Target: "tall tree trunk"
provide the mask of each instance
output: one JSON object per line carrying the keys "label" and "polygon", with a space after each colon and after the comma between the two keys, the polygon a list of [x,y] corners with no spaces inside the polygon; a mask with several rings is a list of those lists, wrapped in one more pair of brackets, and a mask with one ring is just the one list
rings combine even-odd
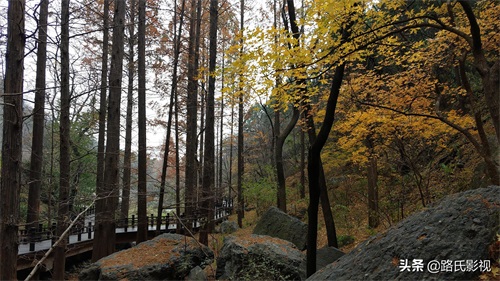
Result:
{"label": "tall tree trunk", "polygon": [[[283,212],[287,212],[286,201],[286,180],[284,170],[283,151],[283,147],[286,139],[291,132],[295,126],[300,116],[300,111],[294,107],[292,117],[287,126],[283,131],[284,132],[279,133],[279,124],[275,122],[275,128],[278,128],[276,132],[275,154],[276,170],[277,168],[278,189],[277,196],[278,202],[278,208],[282,210]],[[279,114],[276,110],[274,114]],[[275,121],[279,122],[279,118]]]}
{"label": "tall tree trunk", "polygon": [[138,184],[138,220],[137,243],[139,243],[147,240],[147,166],[146,143],[146,81],[145,58],[145,42],[146,0],[139,0],[139,15],[138,38],[138,119]]}
{"label": "tall tree trunk", "polygon": [[163,200],[165,187],[168,162],[169,155],[173,113],[174,109],[174,103],[176,103],[177,86],[178,74],[177,75],[181,40],[180,40],[182,33],[182,29],[184,17],[185,0],[183,0],[181,6],[180,20],[178,34],[175,30],[177,27],[177,5],[176,0],[174,4],[175,9],[174,16],[174,57],[173,66],[172,83],[170,97],[169,111],[167,125],[167,130],[163,163],[161,177],[159,200],[157,212],[157,232],[159,232],[162,223],[161,219],[163,208]]}
{"label": "tall tree trunk", "polygon": [[96,174],[96,193],[99,194],[104,192],[104,175],[105,143],[106,125],[107,103],[108,73],[109,27],[109,0],[104,0],[103,9],[103,37],[101,67],[101,72],[99,112],[98,131],[97,165]]}
{"label": "tall tree trunk", "polygon": [[[244,113],[244,104],[243,81],[243,73],[240,73],[239,92],[238,119],[238,149],[237,147],[238,160],[237,179],[238,177],[237,190],[238,201],[237,218],[238,224],[241,229],[243,225],[242,220],[244,217],[244,202],[243,191],[242,184],[243,186],[244,166],[244,157],[243,153],[244,145],[243,125]],[[241,46],[240,51],[240,57],[242,57],[244,48],[243,47],[244,42],[243,38],[244,26],[244,0],[240,0],[240,28],[241,36],[240,42]]]}
{"label": "tall tree trunk", "polygon": [[[58,210],[57,229],[57,235],[61,236],[69,225],[69,203],[70,181],[70,103],[69,50],[69,0],[62,0],[61,5],[62,14],[61,15],[61,94],[60,127],[60,173],[59,196],[58,200],[59,204]],[[54,267],[53,278],[57,280],[64,280],[65,260],[65,255],[67,240],[66,238],[59,243],[54,252]]]}
{"label": "tall tree trunk", "polygon": [[3,119],[2,159],[0,186],[0,196],[2,200],[0,207],[0,280],[13,280],[17,278],[17,264],[18,238],[21,177],[22,138],[23,86],[23,68],[25,37],[25,0],[8,1],[8,18],[7,37],[6,68],[3,99],[4,106]]}
{"label": "tall tree trunk", "polygon": [[[493,62],[488,62],[485,55],[484,50],[482,47],[481,31],[475,15],[469,1],[461,0],[459,1],[468,19],[470,25],[471,41],[471,46],[474,59],[474,64],[481,78],[485,101],[487,105],[495,131],[497,145],[500,143],[500,59],[496,58]],[[492,179],[497,185],[500,180],[498,179]]]}
{"label": "tall tree trunk", "polygon": [[[178,96],[177,89],[174,90],[176,91],[175,98],[175,153],[175,157],[176,161],[175,168],[175,199],[176,213],[177,217],[180,217],[181,213],[180,179],[181,179],[180,168],[180,157],[179,152],[180,148],[179,139],[179,126],[178,113],[179,109]],[[177,222],[176,229],[176,233],[180,234],[182,225],[178,220]]]}
{"label": "tall tree trunk", "polygon": [[324,119],[322,125],[314,143],[309,147],[308,164],[309,192],[310,196],[310,201],[308,209],[308,218],[309,222],[308,227],[307,250],[307,277],[311,276],[316,270],[316,256],[317,238],[318,216],[318,210],[321,188],[319,179],[322,172],[321,163],[321,151],[327,140],[333,124],[337,102],[344,74],[345,64],[343,63],[335,68],[335,72],[331,86],[330,92]]}
{"label": "tall tree trunk", "polygon": [[[280,132],[280,120],[279,107],[275,112],[275,135],[276,139],[275,144],[275,160],[277,180],[278,181],[277,198],[278,208],[285,212],[287,211],[286,204],[286,180],[284,172],[283,147],[286,139],[295,126],[300,116],[299,110],[294,106],[292,118],[283,132]],[[288,12],[290,22],[289,22],[292,35],[297,40],[295,45],[289,48],[298,47],[300,35],[296,20],[295,9],[293,0],[287,0]],[[275,28],[277,28],[277,24],[276,13],[274,22]],[[285,28],[288,29],[288,23],[284,17],[285,24]],[[276,82],[277,86],[280,82]]]}
{"label": "tall tree trunk", "polygon": [[305,176],[305,135],[304,128],[301,128],[300,137],[301,148],[300,163],[300,198],[303,199],[305,198],[305,181],[306,183]]}
{"label": "tall tree trunk", "polygon": [[371,155],[369,159],[367,166],[368,184],[368,206],[369,228],[375,228],[379,225],[378,202],[377,171],[377,160],[375,155]]}
{"label": "tall tree trunk", "polygon": [[[218,200],[223,197],[224,193],[223,188],[223,143],[224,137],[223,139],[224,119],[223,121],[224,113],[224,95],[222,90],[221,91],[220,117],[219,148],[219,158],[218,163],[219,161],[218,170],[218,193],[217,191],[218,196],[216,200]],[[222,62],[221,85],[221,89],[225,89],[224,88],[225,84],[224,83],[224,76],[225,60],[224,56],[225,48],[224,39],[222,39]]]}
{"label": "tall tree trunk", "polygon": [[123,64],[124,48],[124,31],[125,11],[126,5],[125,0],[115,1],[115,10],[113,22],[112,56],[109,79],[110,91],[109,89],[107,124],[108,131],[107,135],[106,146],[104,180],[104,187],[101,193],[97,194],[98,198],[96,201],[96,224],[93,248],[93,255],[92,259],[95,261],[114,252],[116,239],[115,232],[116,225],[115,220],[115,213],[117,208],[119,185],[119,169],[118,165],[119,161],[120,145],[120,113],[121,91]]}
{"label": "tall tree trunk", "polygon": [[37,59],[36,86],[33,122],[33,132],[30,171],[30,179],[28,201],[28,209],[26,223],[26,228],[30,230],[38,228],[40,208],[40,192],[42,185],[43,146],[45,119],[45,113],[44,109],[45,105],[46,71],[47,45],[47,29],[48,7],[48,0],[40,0],[40,12],[38,24],[39,32],[38,38]]}
{"label": "tall tree trunk", "polygon": [[215,134],[214,130],[215,124],[215,76],[217,49],[217,33],[218,11],[218,0],[210,0],[210,26],[209,37],[210,41],[209,46],[209,69],[208,90],[206,102],[205,144],[205,151],[203,175],[203,184],[202,211],[205,213],[206,223],[201,230],[199,239],[201,243],[208,246],[208,234],[213,231],[214,223],[214,198],[213,194],[215,183],[215,154],[214,150],[215,144]]}
{"label": "tall tree trunk", "polygon": [[195,195],[197,182],[197,166],[196,162],[197,134],[197,79],[196,81],[197,71],[195,62],[196,58],[196,41],[195,37],[197,36],[196,27],[197,23],[196,18],[197,12],[196,14],[197,2],[200,0],[192,0],[190,8],[190,24],[188,54],[188,71],[187,75],[188,79],[187,92],[187,97],[186,124],[187,128],[186,137],[186,156],[185,179],[185,215],[187,219],[186,225],[190,230],[192,227],[192,219],[194,212]]}
{"label": "tall tree trunk", "polygon": [[[319,184],[321,205],[327,234],[328,246],[334,247],[338,247],[338,242],[336,234],[336,228],[331,209],[330,204],[326,182],[326,178],[324,174],[323,164],[320,156],[319,163],[319,176],[318,180]],[[313,118],[310,112],[309,105],[306,105],[305,108],[305,112],[304,112],[307,117],[308,136],[310,145],[313,145],[317,138],[315,126]]]}
{"label": "tall tree trunk", "polygon": [[127,99],[126,122],[125,144],[123,170],[123,183],[121,201],[120,219],[123,221],[128,217],[130,202],[131,176],[131,159],[132,137],[132,124],[133,106],[134,100],[133,96],[134,90],[134,84],[135,66],[134,61],[135,31],[136,0],[131,0],[129,9],[130,11],[129,38],[128,66],[128,80]]}

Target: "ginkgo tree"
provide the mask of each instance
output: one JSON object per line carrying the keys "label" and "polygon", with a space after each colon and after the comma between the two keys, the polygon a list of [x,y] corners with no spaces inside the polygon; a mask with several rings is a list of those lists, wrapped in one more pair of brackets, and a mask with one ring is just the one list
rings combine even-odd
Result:
{"label": "ginkgo tree", "polygon": [[[353,160],[362,163],[368,161],[367,147],[362,142],[372,135],[378,136],[380,146],[394,146],[394,142],[417,136],[424,143],[431,143],[437,147],[446,146],[448,138],[441,137],[460,133],[469,141],[484,160],[492,183],[498,182],[498,163],[494,161],[498,140],[498,52],[497,47],[498,27],[494,19],[498,12],[498,4],[487,1],[472,4],[466,1],[440,3],[432,1],[411,2],[403,1],[304,1],[304,17],[297,21],[303,30],[299,45],[297,37],[283,35],[286,31],[274,28],[249,33],[247,43],[252,45],[253,58],[263,76],[259,77],[266,92],[271,92],[278,107],[287,108],[291,105],[299,107],[310,115],[316,115],[316,121],[320,126],[317,141],[312,143],[309,152],[309,183],[310,199],[309,220],[310,225],[309,242],[311,253],[315,250],[318,190],[316,181],[320,169],[316,165],[333,124],[338,97],[347,96],[345,106],[350,102],[358,111],[345,107],[341,113],[348,121],[340,128],[347,132],[356,123],[361,124],[339,141],[342,147],[357,147],[352,156]],[[419,180],[419,193],[423,206],[430,200],[428,185]],[[314,256],[308,252],[308,274],[314,271]],[[281,85],[276,85],[277,75],[294,79],[283,79]],[[487,137],[492,131],[497,137],[492,141]],[[349,83],[342,87],[346,71]],[[447,70],[456,68],[456,74]]]}

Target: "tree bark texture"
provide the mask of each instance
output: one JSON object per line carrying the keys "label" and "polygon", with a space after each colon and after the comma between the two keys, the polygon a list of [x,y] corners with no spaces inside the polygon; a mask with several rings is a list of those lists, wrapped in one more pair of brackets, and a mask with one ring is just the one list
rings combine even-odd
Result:
{"label": "tree bark texture", "polygon": [[145,58],[145,37],[146,27],[145,23],[146,19],[146,0],[139,0],[139,11],[138,40],[138,220],[137,243],[139,243],[147,240],[147,179],[146,128],[146,81]]}
{"label": "tree bark texture", "polygon": [[30,168],[30,179],[28,201],[28,209],[26,223],[27,221],[26,229],[30,230],[38,227],[40,208],[40,196],[42,184],[43,147],[45,120],[45,113],[44,109],[45,103],[46,73],[47,43],[47,29],[48,7],[48,0],[40,0],[40,12],[38,25],[39,31],[38,39],[36,80],[35,100],[33,120],[33,131],[32,146]]}
{"label": "tree bark texture", "polygon": [[310,199],[310,203],[308,209],[308,216],[309,222],[308,226],[307,257],[307,276],[311,276],[316,270],[316,256],[317,238],[318,216],[318,209],[321,189],[319,181],[321,170],[321,151],[327,140],[333,124],[337,102],[344,74],[345,64],[341,64],[335,68],[335,73],[332,82],[324,120],[316,139],[309,149],[308,166],[309,189]]}
{"label": "tree bark texture", "polygon": [[194,214],[194,206],[196,197],[197,175],[196,150],[197,148],[197,101],[198,97],[197,90],[197,72],[195,60],[196,60],[196,41],[195,37],[197,36],[196,28],[197,24],[196,18],[197,12],[196,12],[198,0],[191,2],[190,11],[190,21],[188,55],[188,68],[187,79],[188,77],[187,93],[186,128],[187,126],[186,137],[186,155],[185,178],[185,207],[186,225],[190,230],[192,227],[192,221]]}
{"label": "tree bark texture", "polygon": [[212,232],[214,227],[214,202],[215,198],[214,194],[215,188],[215,109],[215,77],[217,50],[218,0],[210,0],[210,24],[209,37],[210,41],[209,46],[209,69],[208,90],[206,102],[205,139],[203,178],[202,195],[202,211],[206,220],[205,224],[200,231],[200,243],[208,246],[208,234]]}
{"label": "tree bark texture", "polygon": [[[69,0],[62,0],[61,5],[61,96],[60,125],[60,171],[59,192],[58,205],[57,236],[61,236],[67,228],[69,224],[69,208],[70,200],[69,196],[70,190],[70,110],[70,104],[69,49]],[[59,245],[55,248],[54,255],[54,265],[53,278],[57,280],[64,280],[65,261],[66,257],[65,255],[67,240],[63,239]]]}
{"label": "tree bark texture", "polygon": [[13,280],[17,278],[17,263],[19,216],[19,210],[21,170],[22,135],[23,89],[23,68],[25,37],[25,0],[18,0],[8,2],[8,14],[6,66],[3,101],[4,105],[3,120],[2,161],[1,170],[0,195],[2,199],[0,205],[0,280]]}
{"label": "tree bark texture", "polygon": [[128,216],[130,204],[131,174],[131,158],[132,138],[133,108],[134,100],[133,96],[134,92],[134,84],[135,66],[134,62],[135,30],[136,0],[131,0],[129,10],[130,10],[129,38],[128,42],[129,46],[128,57],[128,63],[127,67],[128,71],[127,107],[126,111],[125,140],[123,171],[123,182],[120,211],[120,219],[125,220]]}
{"label": "tree bark texture", "polygon": [[120,126],[120,115],[121,90],[124,50],[124,32],[125,10],[126,5],[125,0],[120,0],[115,2],[115,10],[113,23],[112,55],[109,78],[109,92],[107,116],[107,131],[104,178],[104,186],[103,191],[97,194],[96,207],[96,225],[92,259],[95,261],[105,256],[112,254],[115,250],[115,231],[116,225],[115,218],[115,214],[118,204],[119,182]]}

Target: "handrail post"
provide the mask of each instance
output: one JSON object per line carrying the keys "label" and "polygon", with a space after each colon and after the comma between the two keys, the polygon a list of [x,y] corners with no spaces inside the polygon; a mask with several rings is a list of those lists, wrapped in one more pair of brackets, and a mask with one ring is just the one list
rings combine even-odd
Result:
{"label": "handrail post", "polygon": [[34,227],[30,227],[28,233],[29,247],[29,251],[34,251],[35,249],[35,242],[36,228]]}
{"label": "handrail post", "polygon": [[87,228],[88,234],[88,238],[89,240],[92,239],[92,222],[88,222],[88,226]]}
{"label": "handrail post", "polygon": [[124,232],[126,233],[128,230],[128,217],[125,217],[124,220]]}
{"label": "handrail post", "polygon": [[55,237],[57,225],[54,221],[52,224],[51,231],[51,247],[55,242],[55,238],[57,237]]}

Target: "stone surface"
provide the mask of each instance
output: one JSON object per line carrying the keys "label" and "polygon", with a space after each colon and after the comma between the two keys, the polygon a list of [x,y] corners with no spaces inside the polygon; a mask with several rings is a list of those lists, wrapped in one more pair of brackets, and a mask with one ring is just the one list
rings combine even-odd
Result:
{"label": "stone surface", "polygon": [[197,266],[196,267],[192,269],[186,279],[186,280],[191,281],[204,281],[208,280],[208,278],[205,272],[201,267]]}
{"label": "stone surface", "polygon": [[230,236],[226,238],[217,261],[217,271],[216,276],[217,280],[301,280],[305,279],[305,255],[300,251],[290,242],[269,236],[257,235],[252,234],[247,236],[239,237]]}
{"label": "stone surface", "polygon": [[[306,280],[453,280],[475,280],[481,271],[468,271],[454,270],[450,272],[440,270],[436,273],[431,273],[427,267],[430,261],[452,261],[453,263],[467,260],[480,261],[489,260],[488,246],[494,242],[496,234],[499,230],[500,204],[500,187],[493,186],[486,188],[478,189],[448,196],[438,203],[405,219],[397,225],[380,234],[369,239],[334,263],[327,266],[317,272]],[[422,259],[424,266],[422,272],[414,272],[402,271],[400,265],[406,261],[411,266],[414,259]]]}
{"label": "stone surface", "polygon": [[230,234],[236,232],[238,229],[239,228],[237,223],[233,221],[225,221],[220,224],[220,232],[224,234]]}
{"label": "stone surface", "polygon": [[151,240],[139,244],[132,248],[118,252],[101,259],[80,273],[79,280],[176,280],[183,279],[189,274],[191,270],[197,266],[204,267],[208,264],[212,263],[214,256],[212,250],[205,246],[201,246],[193,239],[182,235],[172,234],[163,234]]}
{"label": "stone surface", "polygon": [[259,235],[267,235],[289,241],[296,245],[299,250],[306,250],[307,234],[307,225],[298,219],[288,215],[275,207],[272,207],[264,213],[252,232]]}
{"label": "stone surface", "polygon": [[345,253],[334,247],[325,247],[323,248],[317,250],[317,255],[316,269],[320,269],[334,262],[340,258],[341,257],[345,255]]}

